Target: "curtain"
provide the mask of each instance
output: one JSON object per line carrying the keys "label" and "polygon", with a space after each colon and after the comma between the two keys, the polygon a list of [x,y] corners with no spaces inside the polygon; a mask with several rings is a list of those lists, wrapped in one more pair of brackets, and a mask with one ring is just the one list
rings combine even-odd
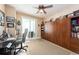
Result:
{"label": "curtain", "polygon": [[36,35],[36,25],[35,27],[36,23],[36,20],[34,18],[26,17],[22,17],[22,34],[26,28],[28,31],[26,39],[27,38],[34,38]]}

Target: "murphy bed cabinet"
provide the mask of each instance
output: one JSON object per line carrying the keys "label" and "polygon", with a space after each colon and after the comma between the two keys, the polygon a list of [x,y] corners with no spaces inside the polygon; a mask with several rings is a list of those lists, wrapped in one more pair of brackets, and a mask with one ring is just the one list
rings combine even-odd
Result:
{"label": "murphy bed cabinet", "polygon": [[[71,18],[67,18],[66,17],[62,18],[58,18],[53,22],[48,22],[44,24],[44,30],[41,32],[42,38],[47,40],[58,45],[68,49],[74,52],[79,53],[79,38],[75,38],[71,36]],[[43,34],[42,35],[42,33],[43,33]]]}

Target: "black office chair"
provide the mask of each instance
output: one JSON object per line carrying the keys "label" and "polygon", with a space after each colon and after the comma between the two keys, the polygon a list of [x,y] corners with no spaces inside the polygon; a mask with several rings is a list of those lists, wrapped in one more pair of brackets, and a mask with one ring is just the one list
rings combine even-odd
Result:
{"label": "black office chair", "polygon": [[[15,53],[16,54],[21,50],[23,50],[27,51],[28,50],[24,48],[29,46],[25,45],[27,46],[23,46],[23,43],[25,43],[27,33],[27,29],[25,29],[25,31],[22,36],[23,37],[17,37],[15,44],[16,48]],[[20,48],[17,48],[17,46],[18,46],[21,45]],[[18,51],[16,51],[17,49]],[[19,50],[18,50],[18,49],[19,49]]]}

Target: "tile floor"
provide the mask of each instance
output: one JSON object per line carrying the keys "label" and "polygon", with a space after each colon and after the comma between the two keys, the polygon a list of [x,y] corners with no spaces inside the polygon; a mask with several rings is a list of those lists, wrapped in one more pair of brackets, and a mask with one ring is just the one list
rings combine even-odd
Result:
{"label": "tile floor", "polygon": [[27,52],[23,51],[20,52],[19,55],[78,55],[76,53],[72,52],[71,51],[61,47],[55,44],[43,39],[37,39],[35,40],[31,40],[27,41],[28,48],[26,48],[27,50]]}

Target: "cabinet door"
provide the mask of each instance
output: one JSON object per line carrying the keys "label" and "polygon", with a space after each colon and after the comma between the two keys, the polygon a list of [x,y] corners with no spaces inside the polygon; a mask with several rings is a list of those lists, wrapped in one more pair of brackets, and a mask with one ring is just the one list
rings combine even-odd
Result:
{"label": "cabinet door", "polygon": [[58,28],[59,22],[58,24],[58,19],[57,19],[54,24],[54,38],[55,36],[54,41],[56,44],[59,44],[59,41],[58,36],[59,38],[58,33]]}
{"label": "cabinet door", "polygon": [[71,38],[70,44],[71,42],[70,46],[70,50],[72,50],[74,52],[79,53],[79,39],[73,38]]}
{"label": "cabinet door", "polygon": [[62,20],[62,34],[61,32],[62,38],[62,46],[66,48],[69,48],[70,46],[70,23],[68,18],[66,18]]}
{"label": "cabinet door", "polygon": [[53,22],[49,22],[45,24],[45,27],[46,39],[52,42],[55,42],[55,37],[56,39],[55,34],[54,27],[54,23]]}
{"label": "cabinet door", "polygon": [[57,44],[61,46],[62,46],[62,24],[60,19],[57,24]]}
{"label": "cabinet door", "polygon": [[53,22],[52,26],[53,30],[52,35],[52,43],[53,41],[56,45],[57,43],[57,32],[58,34],[57,27],[57,22],[55,22],[57,21]]}

